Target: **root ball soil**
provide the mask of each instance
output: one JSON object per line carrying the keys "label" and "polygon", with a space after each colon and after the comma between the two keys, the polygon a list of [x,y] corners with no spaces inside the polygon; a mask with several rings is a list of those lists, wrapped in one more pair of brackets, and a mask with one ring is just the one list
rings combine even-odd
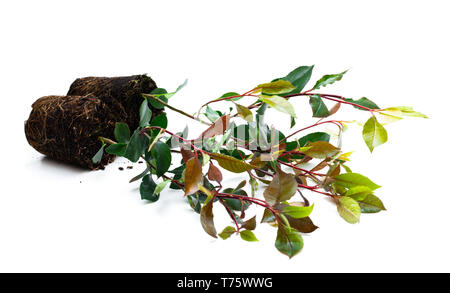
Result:
{"label": "root ball soil", "polygon": [[114,160],[114,156],[109,154],[105,154],[100,162],[96,164],[92,163],[92,158],[98,150],[101,144],[98,138],[100,136],[109,137],[113,137],[114,128],[116,122],[124,122],[127,118],[127,114],[124,108],[111,97],[103,95],[101,99],[93,95],[75,96],[46,96],[39,99],[33,103],[31,112],[29,118],[25,124],[25,131],[26,137],[30,145],[41,153],[51,158],[83,167],[91,169],[103,169],[105,165]]}

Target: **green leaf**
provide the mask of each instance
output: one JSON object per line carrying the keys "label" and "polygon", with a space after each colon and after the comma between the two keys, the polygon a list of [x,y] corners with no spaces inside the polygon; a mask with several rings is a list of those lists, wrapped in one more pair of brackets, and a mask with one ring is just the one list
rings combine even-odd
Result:
{"label": "green leaf", "polygon": [[116,122],[114,131],[114,135],[118,143],[123,143],[125,144],[129,142],[130,138],[130,131],[128,125],[125,123],[120,122]]}
{"label": "green leaf", "polygon": [[167,117],[165,113],[162,113],[152,119],[151,126],[158,126],[166,130],[168,123]]}
{"label": "green leaf", "polygon": [[[168,98],[164,95],[168,93],[167,92],[165,89],[161,88],[155,88],[150,94],[150,95],[158,97],[158,99],[159,99],[166,103],[168,102]],[[160,103],[160,102],[153,98],[149,97],[148,102],[154,109],[163,109],[164,107],[164,105]]]}
{"label": "green leaf", "polygon": [[295,118],[293,117],[291,117],[290,128],[293,128],[295,126],[296,122]]}
{"label": "green leaf", "polygon": [[141,199],[150,201],[151,202],[156,202],[159,198],[159,194],[155,194],[156,183],[152,179],[151,175],[145,175],[140,185],[140,189]]}
{"label": "green leaf", "polygon": [[102,144],[101,148],[99,150],[94,156],[92,159],[92,162],[95,164],[99,162],[102,158],[104,153],[105,144]]}
{"label": "green leaf", "polygon": [[214,225],[213,216],[213,209],[212,211],[213,203],[214,201],[210,200],[205,204],[204,204],[201,210],[200,217],[202,226],[206,233],[215,238],[217,238],[217,233]]}
{"label": "green leaf", "polygon": [[213,110],[211,107],[207,106],[206,105],[206,109],[204,114],[208,119],[209,120],[213,123],[222,116],[220,112],[218,111]]}
{"label": "green leaf", "polygon": [[[220,97],[217,99],[221,99],[230,97],[235,96],[239,96],[239,93],[233,92],[228,92],[224,94]],[[236,101],[242,99],[243,97],[241,96],[239,97],[232,98],[229,100],[233,101]]]}
{"label": "green leaf", "polygon": [[320,79],[317,81],[313,88],[314,89],[318,89],[325,86],[333,83],[342,79],[343,75],[347,72],[347,70],[338,74],[326,75],[325,75]]}
{"label": "green leaf", "polygon": [[112,154],[119,156],[124,156],[125,153],[127,148],[127,144],[125,143],[116,143],[118,144],[113,144],[108,146],[105,150],[107,153]]}
{"label": "green leaf", "polygon": [[182,83],[184,84],[179,85],[175,91],[170,93],[164,93],[164,97],[167,99],[169,99],[173,96],[180,90],[185,86],[186,86],[188,81],[187,79]]}
{"label": "green leaf", "polygon": [[283,172],[281,168],[277,167],[276,173],[273,179],[267,187],[264,192],[264,197],[270,205],[274,205],[280,202],[289,200],[295,193],[297,189],[297,182],[295,179],[294,175]]}
{"label": "green leaf", "polygon": [[368,119],[363,128],[363,137],[366,144],[371,152],[372,152],[374,148],[385,143],[388,139],[387,131],[385,129],[377,120],[373,115],[372,117]]}
{"label": "green leaf", "polygon": [[278,80],[269,83],[265,83],[259,85],[256,87],[262,91],[262,93],[271,95],[278,94],[285,94],[291,92],[297,88],[289,81],[285,80]]}
{"label": "green leaf", "polygon": [[240,173],[248,171],[255,168],[255,167],[243,161],[237,159],[233,157],[218,153],[212,153],[211,157],[216,160],[221,167],[229,171],[236,173]]}
{"label": "green leaf", "polygon": [[171,181],[167,179],[163,181],[156,185],[156,187],[154,191],[154,194],[158,195],[163,191],[166,186],[166,185]]}
{"label": "green leaf", "polygon": [[242,230],[241,232],[240,230],[240,235],[243,240],[251,242],[258,241],[258,240],[252,231],[248,230]]}
{"label": "green leaf", "polygon": [[330,138],[330,135],[324,132],[314,132],[302,137],[298,141],[300,146],[303,147],[307,145],[308,143],[312,143],[318,141],[322,141],[329,142]]}
{"label": "green leaf", "polygon": [[275,243],[275,247],[282,253],[286,255],[291,258],[301,251],[303,247],[303,240],[300,234],[296,230],[287,228],[283,226],[279,226]]}
{"label": "green leaf", "polygon": [[328,157],[331,157],[337,154],[340,150],[340,149],[325,141],[317,141],[307,145],[308,149],[303,151],[306,155],[307,155],[314,158],[324,159]]}
{"label": "green leaf", "polygon": [[313,112],[313,117],[321,118],[326,117],[327,117],[331,114],[330,113],[327,107],[320,96],[318,95],[313,95],[312,97],[311,95],[309,102]]}
{"label": "green leaf", "polygon": [[159,178],[161,176],[166,172],[167,172],[170,167],[171,163],[171,154],[170,149],[168,145],[162,142],[158,141],[153,146],[151,151],[152,155],[152,157],[156,159],[156,174]]}
{"label": "green leaf", "polygon": [[133,162],[137,162],[140,157],[144,152],[146,148],[148,145],[148,138],[143,134],[139,134],[139,130],[135,130],[127,146],[127,148],[124,155],[123,156]]}
{"label": "green leaf", "polygon": [[345,196],[351,197],[352,198],[358,201],[362,200],[368,196],[370,194],[372,194],[372,189],[366,186],[356,186],[351,188],[346,191]]}
{"label": "green leaf", "polygon": [[178,86],[175,92],[176,93],[178,92],[187,85],[188,81],[188,79],[185,79],[185,80],[182,84]]}
{"label": "green leaf", "polygon": [[266,110],[268,105],[266,103],[262,103],[260,107],[257,109],[256,113],[258,114],[257,116],[257,118],[259,114],[260,117],[264,116]]}
{"label": "green leaf", "polygon": [[386,210],[382,202],[379,198],[372,194],[368,194],[364,199],[359,201],[359,205],[362,213],[376,213],[382,210]]}
{"label": "green leaf", "polygon": [[[353,103],[370,109],[379,109],[378,105],[376,104],[372,101],[365,97],[363,97],[357,100],[354,100],[350,98],[344,99],[345,101]],[[352,106],[355,107],[357,109],[365,111],[368,111],[366,110],[356,106]]]}
{"label": "green leaf", "polygon": [[148,103],[147,98],[145,98],[142,103],[140,107],[139,113],[140,115],[140,120],[139,125],[140,127],[144,127],[148,126],[152,115],[152,112],[148,106]]}
{"label": "green leaf", "polygon": [[286,80],[296,87],[297,88],[290,93],[288,94],[292,94],[301,92],[310,79],[314,65],[312,66],[301,66],[297,68],[288,74],[286,77],[285,77],[281,79]]}
{"label": "green leaf", "polygon": [[251,111],[246,107],[242,105],[235,103],[237,111],[240,117],[242,118],[248,122],[252,122],[253,120],[253,115]]}
{"label": "green leaf", "polygon": [[273,108],[281,112],[286,113],[290,115],[295,118],[296,118],[295,110],[292,104],[286,99],[282,97],[278,96],[264,96],[262,95],[258,97],[260,100],[268,105]]}
{"label": "green leaf", "polygon": [[346,188],[351,188],[359,186],[365,186],[373,190],[377,189],[381,187],[373,182],[368,178],[360,174],[356,173],[344,173],[333,177],[335,181],[335,184]]}
{"label": "green leaf", "polygon": [[314,205],[302,207],[300,206],[287,206],[283,209],[283,213],[297,219],[300,218],[308,217],[311,213],[313,209]]}
{"label": "green leaf", "polygon": [[143,172],[136,176],[132,178],[129,182],[130,183],[131,183],[138,180],[142,178],[146,175],[147,175],[150,170],[150,168],[148,165],[145,170]]}
{"label": "green leaf", "polygon": [[221,233],[217,234],[224,240],[228,239],[230,236],[236,232],[235,228],[231,226],[228,226],[224,228],[224,229]]}
{"label": "green leaf", "polygon": [[343,219],[349,223],[354,224],[358,222],[359,222],[361,211],[359,204],[353,199],[349,197],[344,196],[339,199],[338,206],[337,205],[338,212]]}

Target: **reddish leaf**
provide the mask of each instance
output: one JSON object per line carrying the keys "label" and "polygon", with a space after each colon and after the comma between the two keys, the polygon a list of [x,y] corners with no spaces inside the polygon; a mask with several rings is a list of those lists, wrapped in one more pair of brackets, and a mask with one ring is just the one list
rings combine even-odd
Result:
{"label": "reddish leaf", "polygon": [[200,217],[202,226],[206,233],[215,238],[217,238],[217,234],[214,223],[213,218],[213,209],[212,211],[213,205],[213,200],[210,200],[206,203],[205,203],[201,210]]}
{"label": "reddish leaf", "polygon": [[225,132],[229,125],[230,118],[229,114],[223,116],[218,119],[207,129],[202,133],[199,139],[205,139],[213,137],[217,135],[221,135]]}
{"label": "reddish leaf", "polygon": [[339,103],[339,102],[335,104],[329,111],[329,116],[333,115],[334,114],[340,109],[341,103]]}
{"label": "reddish leaf", "polygon": [[266,200],[269,204],[274,205],[280,202],[288,200],[294,195],[297,189],[297,182],[295,179],[294,175],[283,172],[278,166],[276,173],[272,181],[268,186],[264,192],[264,196]]}
{"label": "reddish leaf", "polygon": [[211,180],[215,181],[220,183],[222,181],[223,177],[221,172],[220,169],[215,166],[211,163],[210,164],[208,172],[208,179]]}
{"label": "reddish leaf", "polygon": [[180,145],[180,147],[182,158],[185,164],[187,163],[187,161],[193,157],[194,157],[194,153],[185,145]]}
{"label": "reddish leaf", "polygon": [[243,228],[249,230],[254,230],[256,227],[256,216],[254,216],[254,217],[248,220],[243,223],[242,222],[241,228]]}
{"label": "reddish leaf", "polygon": [[199,189],[198,185],[202,183],[203,181],[202,167],[200,162],[198,158],[194,156],[194,157],[190,158],[186,163],[185,180],[185,196],[188,195],[192,194],[198,191]]}

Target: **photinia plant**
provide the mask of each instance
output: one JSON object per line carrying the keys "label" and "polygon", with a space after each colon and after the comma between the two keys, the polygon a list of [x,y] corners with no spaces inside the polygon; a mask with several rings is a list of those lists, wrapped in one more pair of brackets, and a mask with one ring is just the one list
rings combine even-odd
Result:
{"label": "photinia plant", "polygon": [[[310,233],[318,229],[309,216],[314,208],[301,192],[307,190],[329,197],[336,203],[338,214],[349,223],[359,223],[361,213],[375,213],[385,210],[383,203],[374,193],[380,186],[361,174],[353,172],[347,165],[351,153],[341,151],[341,136],[345,126],[345,121],[326,119],[338,111],[342,104],[367,112],[368,119],[363,126],[362,135],[365,143],[371,152],[389,139],[383,123],[401,119],[406,116],[427,117],[406,106],[382,108],[367,98],[351,99],[339,95],[320,93],[320,89],[342,79],[346,71],[337,74],[325,75],[308,90],[302,91],[311,78],[313,66],[300,66],[284,77],[257,86],[242,94],[230,92],[204,104],[196,114],[191,115],[169,104],[169,98],[185,86],[186,82],[170,93],[161,88],[144,95],[140,111],[140,126],[131,132],[126,123],[115,123],[115,139],[100,137],[101,148],[92,160],[97,163],[105,152],[123,157],[133,162],[143,159],[146,164],[146,169],[129,182],[141,180],[140,193],[143,200],[155,202],[166,187],[183,190],[189,204],[195,212],[199,213],[202,227],[212,237],[226,239],[235,234],[247,241],[258,241],[253,231],[257,225],[256,216],[247,216],[246,211],[252,204],[264,209],[261,221],[277,228],[275,247],[282,253],[290,257],[296,255],[303,247],[302,233]],[[296,97],[307,97],[314,117],[319,119],[313,124],[293,131],[287,135],[265,123],[265,112],[269,106],[291,117],[291,130],[296,126],[296,112],[290,100]],[[158,109],[168,108],[205,125],[205,130],[197,137],[188,139],[188,126],[181,132],[175,133],[167,129],[168,122],[165,112],[153,118],[149,104]],[[218,234],[214,223],[213,205],[222,205],[233,222]],[[231,172],[245,174],[248,178],[249,191],[244,190],[248,181],[243,181],[236,186],[222,186],[223,176],[221,168]],[[331,135],[325,132],[314,132],[314,127],[327,124],[337,127],[339,133],[336,146],[330,143]],[[232,106],[221,111],[213,109],[211,105],[224,100]],[[182,155],[179,162],[173,161],[172,154]],[[330,109],[324,101],[335,102]],[[243,100],[253,101],[244,107]],[[293,199],[298,193],[298,200]]]}

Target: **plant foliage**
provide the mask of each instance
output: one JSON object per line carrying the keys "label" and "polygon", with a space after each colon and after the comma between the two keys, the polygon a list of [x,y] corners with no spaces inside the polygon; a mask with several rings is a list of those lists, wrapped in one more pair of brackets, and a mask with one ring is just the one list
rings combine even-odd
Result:
{"label": "plant foliage", "polygon": [[[255,215],[248,216],[246,211],[250,205],[261,206],[263,213],[260,223],[267,223],[277,228],[275,247],[283,254],[292,257],[301,251],[303,244],[302,233],[312,233],[318,228],[309,216],[314,214],[314,207],[303,194],[304,191],[329,197],[336,204],[337,212],[346,222],[354,224],[360,221],[361,214],[379,212],[385,209],[383,203],[374,193],[380,186],[365,176],[354,172],[347,166],[351,152],[343,152],[339,143],[335,144],[330,133],[315,130],[322,125],[330,125],[338,128],[339,140],[345,127],[344,121],[327,119],[345,105],[367,112],[368,120],[363,124],[362,137],[371,152],[388,141],[388,135],[382,121],[395,121],[409,116],[427,118],[425,115],[405,106],[382,108],[366,97],[355,99],[316,91],[341,80],[346,72],[324,75],[308,90],[303,90],[310,80],[314,66],[300,66],[285,76],[259,85],[244,93],[229,92],[204,104],[194,117],[169,104],[169,99],[185,86],[186,82],[170,93],[161,88],[144,95],[140,111],[140,123],[138,128],[131,131],[125,123],[117,123],[114,132],[115,140],[100,137],[100,150],[93,158],[94,162],[100,160],[105,152],[124,157],[133,162],[144,159],[146,169],[129,182],[140,181],[140,193],[143,200],[155,202],[166,187],[183,190],[186,200],[195,212],[199,213],[201,225],[207,234],[215,238],[227,239],[234,235],[251,242],[258,241],[254,231],[258,222]],[[290,116],[291,129],[296,127],[297,119],[293,98],[308,98],[313,117],[319,118],[316,123],[292,131],[287,135],[265,123],[266,109],[272,108]],[[183,132],[176,133],[167,129],[168,121],[164,112],[153,118],[149,103],[159,109],[168,108],[206,125],[203,132],[191,139],[187,138],[187,126]],[[233,225],[222,228],[218,234],[214,221],[214,208],[217,204],[224,207]],[[248,185],[246,179],[236,186],[222,186],[223,170],[248,176]],[[230,103],[219,111],[212,105],[219,102]],[[248,106],[243,106],[246,99],[252,100]],[[181,155],[180,160],[172,158]]]}

